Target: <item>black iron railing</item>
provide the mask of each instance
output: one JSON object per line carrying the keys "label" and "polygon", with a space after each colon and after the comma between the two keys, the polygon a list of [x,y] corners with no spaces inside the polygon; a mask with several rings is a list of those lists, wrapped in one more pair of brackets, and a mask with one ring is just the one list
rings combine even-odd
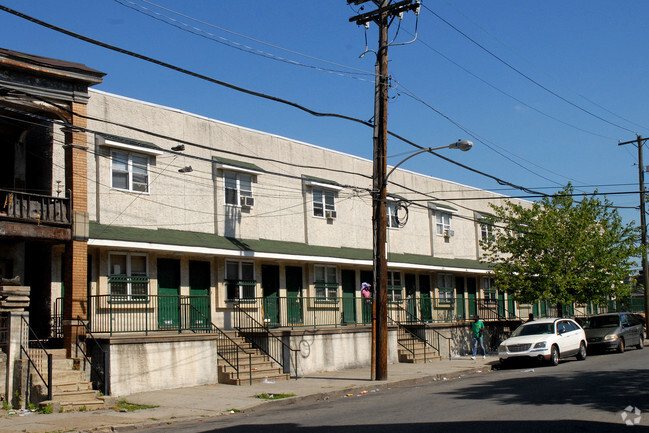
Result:
{"label": "black iron railing", "polygon": [[[94,389],[101,389],[104,395],[110,395],[110,381],[108,376],[110,369],[110,360],[109,353],[105,350],[94,336],[87,322],[78,316],[77,321],[83,327],[85,332],[77,337],[75,344],[75,357],[79,359],[79,353],[83,357],[87,365],[91,366],[91,379]],[[92,346],[90,349],[89,344]]]}
{"label": "black iron railing", "polygon": [[293,349],[279,337],[275,335],[268,329],[266,325],[261,323],[251,315],[238,303],[233,306],[235,313],[235,322],[234,327],[238,330],[240,335],[246,339],[253,347],[258,349],[272,359],[281,366],[284,372],[290,373],[290,367],[291,357],[293,359],[295,370],[295,377],[297,380],[298,374],[298,349]]}
{"label": "black iron railing", "polygon": [[[38,338],[25,317],[21,316],[22,321],[21,324],[27,332],[21,332],[21,335],[27,335],[27,341],[21,340],[21,353],[26,356],[28,363],[28,370],[27,379],[31,380],[31,367],[35,371],[47,390],[47,400],[52,400],[53,387],[52,382],[52,378],[53,359],[52,354],[48,353],[42,341]],[[28,384],[27,390],[32,389]]]}

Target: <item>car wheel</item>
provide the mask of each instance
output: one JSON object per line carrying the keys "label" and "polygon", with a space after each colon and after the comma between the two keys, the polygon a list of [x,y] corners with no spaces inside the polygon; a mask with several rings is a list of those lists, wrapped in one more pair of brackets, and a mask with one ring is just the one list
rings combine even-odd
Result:
{"label": "car wheel", "polygon": [[642,335],[640,335],[639,340],[639,344],[635,347],[640,350],[644,348],[644,336]]}
{"label": "car wheel", "polygon": [[557,346],[552,346],[550,358],[550,360],[549,360],[551,365],[556,366],[559,364],[559,351]]}
{"label": "car wheel", "polygon": [[587,355],[586,347],[584,342],[583,341],[580,343],[580,347],[579,350],[577,354],[577,359],[580,360],[585,360]]}
{"label": "car wheel", "polygon": [[619,353],[623,353],[625,350],[625,346],[624,339],[620,338],[616,350]]}
{"label": "car wheel", "polygon": [[508,363],[506,359],[502,359],[502,358],[498,361],[500,361],[500,365],[501,369],[506,369],[508,365]]}

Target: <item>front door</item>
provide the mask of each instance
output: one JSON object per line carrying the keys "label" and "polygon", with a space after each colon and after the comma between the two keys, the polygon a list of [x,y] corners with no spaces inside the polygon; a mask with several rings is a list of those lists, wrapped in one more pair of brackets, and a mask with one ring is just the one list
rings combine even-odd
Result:
{"label": "front door", "polygon": [[210,324],[210,299],[209,295],[210,287],[210,263],[205,261],[189,261],[189,268],[190,304],[189,325],[190,329],[208,329]]}
{"label": "front door", "polygon": [[422,322],[432,322],[432,307],[430,291],[430,276],[422,274],[423,275],[419,275],[420,302],[421,318]]}
{"label": "front door", "polygon": [[179,302],[180,286],[180,261],[176,259],[157,259],[158,285],[158,325],[160,329],[170,329],[177,328],[180,323],[180,306]]}
{"label": "front door", "polygon": [[500,318],[504,318],[506,317],[505,310],[505,301],[504,292],[500,291],[498,293],[498,317]]}
{"label": "front door", "polygon": [[456,277],[455,282],[456,280],[456,288],[457,292],[456,299],[456,314],[457,320],[461,321],[462,320],[466,320],[465,295],[465,279],[462,277]]}
{"label": "front door", "polygon": [[280,274],[278,265],[262,265],[262,289],[263,297],[264,323],[267,327],[278,327],[280,310],[279,305],[279,278]]}
{"label": "front door", "polygon": [[287,315],[288,325],[301,324],[303,321],[301,300],[302,282],[303,275],[301,267],[287,266],[285,269],[286,277]]}
{"label": "front door", "polygon": [[406,309],[407,313],[405,318],[407,322],[418,322],[417,311],[416,286],[416,276],[413,274],[405,274],[405,278],[406,304]]}
{"label": "front door", "polygon": [[467,280],[468,307],[469,317],[472,318],[477,314],[476,293],[476,279],[473,277],[468,277]]}
{"label": "front door", "polygon": [[343,324],[353,324],[356,320],[356,300],[355,270],[347,270],[343,269],[341,273],[343,300]]}

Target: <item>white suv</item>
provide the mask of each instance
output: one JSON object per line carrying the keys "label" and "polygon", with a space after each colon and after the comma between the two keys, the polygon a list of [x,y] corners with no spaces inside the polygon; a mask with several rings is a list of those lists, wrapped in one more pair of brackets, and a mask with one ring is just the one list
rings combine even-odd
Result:
{"label": "white suv", "polygon": [[559,318],[549,318],[530,321],[520,326],[512,333],[511,337],[501,343],[498,349],[499,358],[503,365],[505,361],[517,358],[534,358],[557,366],[560,358],[576,356],[578,360],[586,359],[587,341],[585,332],[574,320]]}

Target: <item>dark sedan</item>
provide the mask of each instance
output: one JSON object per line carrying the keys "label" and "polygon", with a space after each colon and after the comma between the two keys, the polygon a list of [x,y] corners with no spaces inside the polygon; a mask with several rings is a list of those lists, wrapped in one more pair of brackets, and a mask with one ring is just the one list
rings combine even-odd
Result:
{"label": "dark sedan", "polygon": [[641,316],[631,313],[611,313],[592,316],[587,319],[584,324],[589,350],[615,350],[621,353],[625,351],[626,347],[634,346],[641,350],[644,346],[644,322]]}

